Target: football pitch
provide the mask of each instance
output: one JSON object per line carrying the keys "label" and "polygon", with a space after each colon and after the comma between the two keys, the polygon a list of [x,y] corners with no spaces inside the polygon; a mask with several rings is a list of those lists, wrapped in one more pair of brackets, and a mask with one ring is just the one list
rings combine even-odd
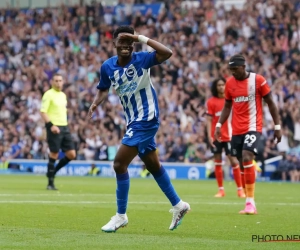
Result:
{"label": "football pitch", "polygon": [[120,229],[115,233],[103,233],[100,229],[116,213],[115,196],[115,180],[111,179],[87,177],[58,177],[56,181],[58,191],[46,191],[46,178],[42,176],[20,175],[0,175],[0,250],[13,249],[53,249],[57,250],[92,249],[108,250],[119,249],[167,249],[223,249],[300,249],[300,242],[262,242],[252,241],[253,235],[259,236],[268,235],[300,235],[300,185],[289,183],[256,183],[256,201],[259,215],[239,215],[238,211],[244,207],[244,200],[237,198],[235,184],[231,182],[225,182],[226,198],[213,198],[217,190],[215,181],[172,181],[182,199],[190,203],[192,211],[186,215],[181,226],[172,232],[168,230],[173,215],[169,212],[171,206],[156,184],[153,179],[131,179],[131,183],[128,210],[129,223],[127,227]]}

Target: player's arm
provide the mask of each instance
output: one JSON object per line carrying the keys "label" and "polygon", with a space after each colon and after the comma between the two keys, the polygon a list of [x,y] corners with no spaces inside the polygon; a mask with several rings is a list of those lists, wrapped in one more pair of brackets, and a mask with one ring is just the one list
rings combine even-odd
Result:
{"label": "player's arm", "polygon": [[[170,49],[164,45],[152,39],[148,39],[150,40],[147,40],[146,44],[151,47],[156,51],[156,60],[160,63],[161,63],[167,60],[171,57],[173,53],[171,49]],[[149,38],[143,36],[139,36],[139,41],[142,42],[144,38],[145,40]]]}
{"label": "player's arm", "polygon": [[107,98],[109,91],[109,89],[105,89],[107,90],[98,90],[93,102],[90,107],[89,109],[88,116],[90,118],[92,118],[93,113],[96,109],[98,106],[99,105]]}
{"label": "player's arm", "polygon": [[267,82],[263,76],[257,75],[257,80],[260,84],[260,88],[259,88],[261,96],[262,96],[264,100],[267,104],[271,115],[273,119],[275,126],[274,139],[277,139],[277,142],[278,144],[281,140],[281,131],[280,118],[278,110],[276,105],[272,97],[271,91],[269,86],[267,83]]}
{"label": "player's arm", "polygon": [[99,106],[107,97],[109,92],[109,89],[103,90],[99,89],[101,90],[98,90],[96,95],[92,104],[93,105]]}
{"label": "player's arm", "polygon": [[[225,100],[225,104],[221,113],[218,123],[222,125],[226,122],[230,115],[232,107],[232,101],[230,100]],[[217,124],[217,126],[221,126],[219,125]]]}
{"label": "player's arm", "polygon": [[221,142],[221,128],[222,126],[226,121],[229,117],[231,112],[232,106],[232,101],[230,100],[225,100],[225,104],[220,116],[218,123],[216,124],[215,133],[214,135],[215,139]]}
{"label": "player's arm", "polygon": [[229,117],[231,112],[232,106],[232,97],[230,91],[230,82],[231,81],[227,80],[225,86],[225,104],[222,111],[218,122],[216,126],[217,127],[221,127]]}
{"label": "player's arm", "polygon": [[171,57],[173,53],[171,49],[170,49],[164,45],[154,40],[142,35],[134,35],[126,33],[119,34],[119,37],[127,39],[129,38],[136,42],[140,42],[146,44],[151,47],[155,50],[155,58],[158,63],[161,63],[165,61]]}
{"label": "player's arm", "polygon": [[92,117],[93,113],[97,107],[99,105],[107,98],[111,84],[111,82],[107,73],[106,63],[101,66],[100,73],[100,80],[97,86],[97,88],[98,90],[93,102],[90,107],[89,109],[88,116],[90,118]]}
{"label": "player's arm", "polygon": [[221,128],[222,126],[226,121],[229,117],[231,112],[232,106],[232,97],[229,91],[229,85],[226,81],[225,90],[225,104],[222,111],[218,122],[216,125],[216,127],[214,136],[216,140],[221,141]]}
{"label": "player's arm", "polygon": [[275,126],[274,140],[276,138],[278,144],[281,140],[281,133],[280,118],[278,110],[276,105],[272,97],[272,95],[270,91],[268,94],[263,97],[264,101],[267,103],[269,110],[274,122]]}
{"label": "player's arm", "polygon": [[226,81],[225,88],[225,104],[222,111],[218,122],[216,126],[216,127],[220,127],[226,122],[230,115],[232,107],[232,97],[230,91],[229,92],[230,86],[230,82],[228,81]]}
{"label": "player's arm", "polygon": [[41,106],[40,110],[42,118],[45,122],[46,123],[50,122],[50,120],[47,114],[47,112],[49,108],[51,100],[50,97],[47,92],[43,95],[42,100]]}
{"label": "player's arm", "polygon": [[46,127],[46,128],[50,129],[53,133],[59,133],[60,131],[58,127],[52,124],[52,123],[47,113],[50,105],[51,99],[51,98],[48,93],[45,93],[42,98],[42,102],[40,112],[41,112],[41,116],[45,123]]}
{"label": "player's arm", "polygon": [[272,94],[271,93],[267,94],[267,95],[263,97],[264,101],[267,103],[269,110],[274,122],[275,125],[280,124],[280,118],[278,110],[276,105],[272,97]]}
{"label": "player's arm", "polygon": [[214,115],[213,108],[211,104],[210,99],[207,103],[206,120],[206,127],[208,136],[208,140],[211,146],[214,147],[215,147],[213,143],[213,138],[211,138],[212,124],[212,116]]}
{"label": "player's arm", "polygon": [[48,96],[47,92],[43,95],[42,99],[41,108],[40,110],[42,119],[43,119],[46,124],[50,122],[50,119],[47,113],[50,105],[51,100],[49,94]]}

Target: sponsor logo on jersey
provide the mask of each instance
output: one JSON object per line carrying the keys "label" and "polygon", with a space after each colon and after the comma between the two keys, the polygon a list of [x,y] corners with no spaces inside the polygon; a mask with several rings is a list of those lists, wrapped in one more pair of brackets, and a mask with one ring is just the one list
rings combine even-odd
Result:
{"label": "sponsor logo on jersey", "polygon": [[234,102],[238,103],[243,102],[253,101],[255,99],[254,96],[255,95],[251,95],[247,96],[242,96],[234,98]]}

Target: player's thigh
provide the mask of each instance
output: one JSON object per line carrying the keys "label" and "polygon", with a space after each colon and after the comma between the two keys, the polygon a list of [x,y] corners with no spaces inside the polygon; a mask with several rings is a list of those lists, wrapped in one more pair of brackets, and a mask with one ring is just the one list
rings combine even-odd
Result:
{"label": "player's thigh", "polygon": [[71,134],[68,128],[64,128],[61,132],[62,133],[62,137],[61,148],[63,152],[66,152],[75,150],[75,145]]}
{"label": "player's thigh", "polygon": [[157,127],[155,128],[146,129],[140,130],[141,129],[136,130],[133,128],[129,128],[125,134],[122,140],[122,144],[133,147],[136,147],[138,151],[139,156],[145,155],[146,153],[151,151],[154,149],[156,149],[156,145],[154,139],[155,136],[158,128]]}
{"label": "player's thigh", "polygon": [[134,158],[138,153],[137,147],[130,146],[123,144],[122,143],[118,150],[114,160],[113,166],[116,173],[119,174],[125,173],[128,167],[128,166]]}
{"label": "player's thigh", "polygon": [[50,152],[55,153],[56,153],[60,151],[61,143],[63,138],[59,132],[59,134],[51,133],[53,132],[49,129],[47,129],[47,141]]}
{"label": "player's thigh", "polygon": [[144,153],[139,153],[139,156],[142,160],[146,166],[147,170],[152,173],[158,171],[161,166],[157,152],[156,148],[156,144],[154,138],[153,138],[145,149]]}
{"label": "player's thigh", "polygon": [[228,142],[224,142],[220,143],[222,144],[222,149],[224,149],[225,153],[227,156],[231,154],[231,143],[229,140]]}
{"label": "player's thigh", "polygon": [[243,145],[244,139],[244,135],[233,135],[231,141],[231,148],[230,152],[231,156],[238,158],[242,158]]}
{"label": "player's thigh", "polygon": [[233,166],[239,165],[240,167],[240,163],[237,157],[231,156],[231,154],[227,154],[227,157],[232,167]]}
{"label": "player's thigh", "polygon": [[211,147],[213,146],[209,147],[211,148],[211,152],[215,155],[221,155],[222,153],[222,142],[214,141],[213,143],[215,147]]}
{"label": "player's thigh", "polygon": [[[257,147],[258,149],[258,144],[260,140],[259,141],[261,134],[258,132],[250,131],[244,136],[243,149],[243,161],[248,161],[253,160],[254,156],[258,154]],[[246,158],[248,159],[245,159]],[[251,158],[253,159],[250,159]]]}

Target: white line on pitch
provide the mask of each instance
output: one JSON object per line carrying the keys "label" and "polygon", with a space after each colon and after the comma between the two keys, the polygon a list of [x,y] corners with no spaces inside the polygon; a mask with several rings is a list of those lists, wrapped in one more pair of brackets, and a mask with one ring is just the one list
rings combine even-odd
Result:
{"label": "white line on pitch", "polygon": [[96,194],[92,193],[88,194],[84,193],[80,194],[69,194],[53,193],[35,194],[18,194],[14,193],[10,194],[1,194],[0,192],[0,197],[3,196],[9,196],[7,197],[14,196],[45,196],[73,196],[71,197],[76,196],[114,196],[116,195],[112,193],[110,194]]}
{"label": "white line on pitch", "polygon": [[[17,196],[26,197],[45,197],[43,196],[50,197],[72,197],[85,196],[94,197],[92,196],[99,197],[106,196],[110,197],[111,196],[115,197],[115,195],[114,193],[106,194],[98,193],[100,194],[92,193],[88,193],[72,194],[68,194],[56,192],[55,193],[51,193],[35,194],[23,194],[11,193],[13,194],[6,193],[0,194],[0,197],[19,197]],[[196,198],[203,198],[206,196],[200,195],[185,195],[185,197]],[[130,194],[130,196],[145,196],[145,194]],[[149,194],[151,195],[146,195],[149,196],[160,196],[156,194]]]}
{"label": "white line on pitch", "polygon": [[[25,203],[42,204],[115,204],[115,202],[105,201],[51,201],[47,200],[43,201],[25,200],[21,201],[7,200],[0,200],[0,203],[17,203],[21,204]],[[190,202],[190,204],[194,204],[213,205],[242,205],[243,203],[244,202],[239,203],[235,202]],[[169,202],[165,202],[157,201],[158,202],[152,201],[154,202],[148,201],[140,201],[142,202],[136,201],[130,201],[127,203],[134,204],[170,204]],[[258,203],[256,204],[265,205],[269,205],[288,206],[300,206],[300,203]]]}

